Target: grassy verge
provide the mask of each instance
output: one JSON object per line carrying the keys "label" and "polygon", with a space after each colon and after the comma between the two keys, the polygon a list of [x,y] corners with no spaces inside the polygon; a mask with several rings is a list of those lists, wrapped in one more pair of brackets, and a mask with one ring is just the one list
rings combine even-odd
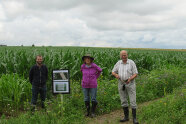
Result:
{"label": "grassy verge", "polygon": [[186,83],[186,79],[185,77],[186,73],[186,69],[184,68],[179,68],[172,66],[171,68],[158,70],[154,70],[149,73],[148,74],[139,76],[139,77],[136,82],[137,82],[137,102],[140,103],[147,101],[149,101],[154,99],[159,98],[166,95],[168,93],[172,93],[174,89]]}
{"label": "grassy verge", "polygon": [[171,94],[152,103],[146,106],[142,106],[139,110],[138,115],[139,115],[138,120],[139,118],[140,123],[151,124],[184,124],[186,121],[185,117],[186,109],[185,99],[186,99],[185,95],[186,85],[176,90]]}

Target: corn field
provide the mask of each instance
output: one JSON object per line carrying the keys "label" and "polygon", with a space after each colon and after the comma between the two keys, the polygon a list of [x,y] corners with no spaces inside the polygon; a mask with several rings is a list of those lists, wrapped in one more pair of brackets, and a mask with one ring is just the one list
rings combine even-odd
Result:
{"label": "corn field", "polygon": [[[116,62],[120,59],[119,54],[122,49],[116,48],[101,48],[67,47],[0,47],[0,107],[0,115],[4,108],[12,107],[17,109],[24,105],[24,102],[30,101],[31,90],[31,85],[29,84],[28,77],[29,71],[31,66],[35,64],[35,58],[38,54],[44,56],[44,64],[46,64],[49,70],[49,79],[47,83],[49,87],[48,94],[50,94],[51,82],[51,74],[53,69],[70,69],[70,77],[71,81],[80,82],[82,76],[80,71],[80,67],[82,63],[82,56],[89,52],[95,59],[94,62],[103,69],[101,79],[114,79],[111,75],[112,68]],[[155,70],[169,68],[172,66],[180,67],[184,69],[186,68],[186,51],[169,51],[153,50],[131,49],[126,49],[128,52],[130,60],[131,58],[136,63],[139,73],[139,75],[144,74],[148,74],[150,71]]]}
{"label": "corn field", "polygon": [[[121,49],[107,48],[78,48],[68,47],[70,48],[62,47],[30,47],[24,48],[26,47],[21,47],[9,48],[4,47],[0,49],[0,75],[5,74],[16,73],[21,76],[28,77],[28,73],[31,66],[35,63],[35,59],[36,55],[41,54],[44,58],[44,62],[48,67],[50,73],[54,69],[70,69],[71,75],[71,80],[80,80],[81,76],[80,67],[82,63],[82,56],[87,53],[91,53],[95,60],[94,62],[101,67],[103,70],[102,76],[106,78],[110,78],[111,72],[114,65],[120,58],[119,53]],[[129,58],[133,60],[136,64],[140,73],[144,73],[144,72],[153,70],[154,69],[159,69],[167,67],[170,65],[174,65],[179,66],[185,68],[186,56],[186,51],[181,52],[177,51],[167,51],[139,50],[129,49]]]}

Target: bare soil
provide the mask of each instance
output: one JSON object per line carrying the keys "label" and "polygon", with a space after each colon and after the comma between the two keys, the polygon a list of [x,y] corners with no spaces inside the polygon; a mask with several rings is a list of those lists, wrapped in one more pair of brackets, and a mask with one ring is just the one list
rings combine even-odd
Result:
{"label": "bare soil", "polygon": [[[121,119],[123,119],[124,116],[123,111],[121,108],[120,110],[116,110],[108,114],[103,114],[105,115],[98,116],[92,119],[89,119],[88,124],[124,124],[118,121]],[[130,120],[129,121],[124,123],[125,124],[133,124],[132,119],[133,118],[129,116],[130,118]],[[131,115],[131,111],[130,113],[129,115]]]}

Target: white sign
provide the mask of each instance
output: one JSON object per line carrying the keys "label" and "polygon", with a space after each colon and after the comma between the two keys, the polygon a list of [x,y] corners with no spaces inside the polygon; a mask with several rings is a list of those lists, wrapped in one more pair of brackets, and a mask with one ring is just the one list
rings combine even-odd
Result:
{"label": "white sign", "polygon": [[70,89],[69,74],[69,70],[65,70],[66,69],[62,70],[53,70],[52,76],[53,81],[52,86],[53,84],[53,93],[59,93],[63,94],[70,93]]}

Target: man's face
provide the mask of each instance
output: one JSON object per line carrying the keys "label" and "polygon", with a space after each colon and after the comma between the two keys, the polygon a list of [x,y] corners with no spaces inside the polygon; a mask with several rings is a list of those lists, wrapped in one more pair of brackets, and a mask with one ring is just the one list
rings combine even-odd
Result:
{"label": "man's face", "polygon": [[123,61],[127,61],[128,55],[126,52],[122,52],[120,55],[120,56]]}
{"label": "man's face", "polygon": [[37,56],[36,61],[38,65],[41,65],[43,61],[43,60],[42,56]]}

